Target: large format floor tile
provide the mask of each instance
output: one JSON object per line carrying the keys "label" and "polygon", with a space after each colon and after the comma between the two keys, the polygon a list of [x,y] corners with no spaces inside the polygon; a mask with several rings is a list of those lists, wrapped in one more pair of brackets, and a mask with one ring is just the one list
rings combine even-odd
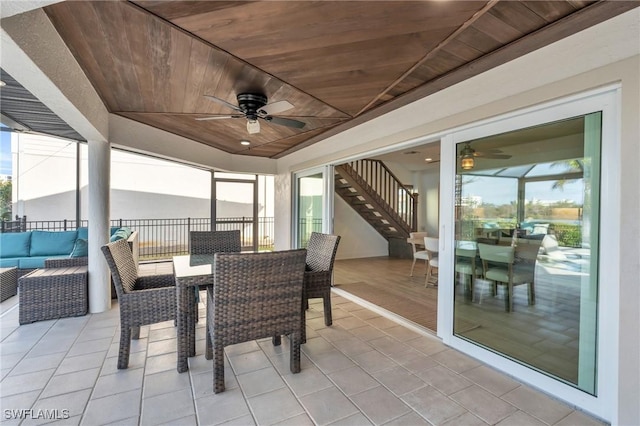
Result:
{"label": "large format floor tile", "polygon": [[109,312],[18,326],[17,300],[4,301],[0,312],[1,336],[0,353],[1,371],[0,392],[4,424],[48,424],[52,419],[31,419],[41,410],[65,425],[255,425],[445,425],[528,424],[535,425],[602,424],[595,419],[524,385],[463,354],[449,348],[428,332],[419,333],[342,297],[333,295],[333,326],[325,327],[321,300],[312,301],[307,319],[307,343],[302,345],[301,372],[293,375],[289,369],[289,342],[285,337],[281,346],[273,347],[270,337],[227,347],[225,351],[225,392],[214,395],[212,362],[204,358],[205,334],[204,306],[200,306],[201,318],[197,326],[197,355],[189,360],[190,372],[179,374],[176,370],[176,331],[172,321],[142,327],[140,339],[132,342],[128,369],[118,371],[119,315],[117,302]]}

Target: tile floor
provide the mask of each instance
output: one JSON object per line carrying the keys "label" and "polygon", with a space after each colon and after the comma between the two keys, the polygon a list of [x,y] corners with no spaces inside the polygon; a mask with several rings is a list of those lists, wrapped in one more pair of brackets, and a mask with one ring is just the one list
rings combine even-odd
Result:
{"label": "tile floor", "polygon": [[2,303],[0,356],[1,368],[0,396],[2,424],[116,425],[315,425],[485,425],[596,425],[601,423],[446,346],[429,334],[420,334],[340,296],[333,296],[333,327],[324,327],[321,300],[311,304],[308,319],[308,342],[303,346],[301,374],[290,374],[287,340],[280,347],[273,347],[269,338],[226,348],[226,391],[215,396],[212,391],[212,363],[204,358],[204,320],[199,321],[197,355],[190,359],[190,371],[177,374],[175,330],[171,321],[142,328],[140,340],[134,341],[128,370],[116,370],[119,335],[118,305],[108,312],[18,326],[17,297]]}

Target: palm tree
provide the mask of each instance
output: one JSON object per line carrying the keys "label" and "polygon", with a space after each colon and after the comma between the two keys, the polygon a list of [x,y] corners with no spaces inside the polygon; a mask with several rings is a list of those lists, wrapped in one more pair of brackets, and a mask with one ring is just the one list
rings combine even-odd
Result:
{"label": "palm tree", "polygon": [[[584,170],[585,164],[586,159],[571,159],[573,160],[568,160],[551,163],[551,167],[564,167],[568,169],[567,171],[573,173],[580,172],[578,173],[584,174]],[[555,181],[552,186],[552,189],[558,189],[563,190],[564,186],[567,182],[567,179],[562,178]]]}

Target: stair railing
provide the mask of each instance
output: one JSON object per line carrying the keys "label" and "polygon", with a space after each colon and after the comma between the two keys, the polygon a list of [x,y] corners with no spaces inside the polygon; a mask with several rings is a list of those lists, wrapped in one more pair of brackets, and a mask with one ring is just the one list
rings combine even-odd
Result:
{"label": "stair railing", "polygon": [[382,198],[413,231],[417,231],[417,213],[418,195],[401,183],[401,182],[387,167],[382,161],[378,160],[363,159],[347,163],[353,170],[358,175],[369,184],[374,191]]}

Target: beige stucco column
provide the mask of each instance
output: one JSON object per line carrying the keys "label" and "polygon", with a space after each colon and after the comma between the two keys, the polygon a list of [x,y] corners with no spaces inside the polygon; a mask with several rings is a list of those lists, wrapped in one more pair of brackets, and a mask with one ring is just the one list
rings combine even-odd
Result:
{"label": "beige stucco column", "polygon": [[91,313],[102,312],[111,309],[111,298],[110,275],[104,256],[101,251],[101,246],[109,242],[110,183],[110,143],[103,141],[88,140],[88,171],[89,189],[88,193],[89,203],[88,209],[89,233],[90,237],[88,242],[89,262],[89,309]]}

